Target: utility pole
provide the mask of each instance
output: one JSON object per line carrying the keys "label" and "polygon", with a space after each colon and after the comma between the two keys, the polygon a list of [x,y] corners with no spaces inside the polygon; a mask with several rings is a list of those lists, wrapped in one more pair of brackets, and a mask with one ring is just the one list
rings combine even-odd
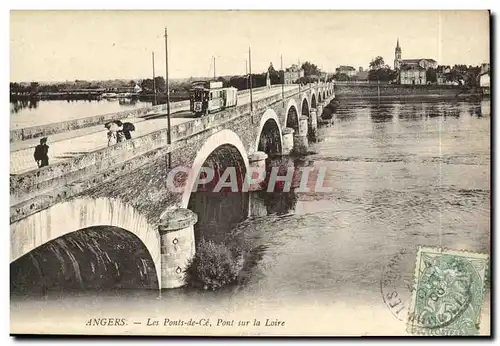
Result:
{"label": "utility pole", "polygon": [[249,78],[248,73],[248,60],[245,60],[245,69],[246,83],[246,87],[247,91],[249,89],[249,85],[248,78]]}
{"label": "utility pole", "polygon": [[[166,83],[167,105],[167,143],[171,145],[171,128],[170,107],[170,103],[169,80],[168,57],[168,40],[167,29],[165,26],[165,55],[166,79],[165,83]],[[171,167],[171,153],[168,153],[167,155],[168,165],[169,170]]]}
{"label": "utility pole", "polygon": [[380,107],[380,81],[381,80],[377,79],[377,86],[378,96],[378,100],[379,104],[378,104]]}
{"label": "utility pole", "polygon": [[152,62],[153,78],[153,82],[154,100],[154,105],[158,104],[157,103],[156,87],[155,78],[155,69],[154,56],[154,52],[152,52]]}
{"label": "utility pole", "polygon": [[214,72],[214,81],[216,78],[216,71],[215,60],[215,56],[213,56],[213,60]]}
{"label": "utility pole", "polygon": [[249,46],[249,79],[250,97],[250,103],[251,113],[253,110],[253,101],[252,84],[252,80],[251,63],[251,49]]}
{"label": "utility pole", "polygon": [[284,75],[283,64],[283,60],[282,53],[280,57],[281,61],[281,65],[282,81],[282,99],[284,99]]}

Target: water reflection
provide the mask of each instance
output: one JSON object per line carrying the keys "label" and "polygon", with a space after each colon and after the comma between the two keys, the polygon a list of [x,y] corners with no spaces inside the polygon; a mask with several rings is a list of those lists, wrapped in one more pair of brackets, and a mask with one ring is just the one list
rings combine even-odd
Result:
{"label": "water reflection", "polygon": [[19,101],[14,101],[10,102],[10,113],[12,114],[16,114],[20,112],[22,110],[26,108],[29,109],[34,109],[38,108],[38,105],[39,101],[37,100],[17,100]]}
{"label": "water reflection", "polygon": [[377,103],[378,104],[374,104],[370,105],[370,115],[372,122],[385,122],[392,121],[393,114],[392,111],[393,108],[392,105],[383,104]]}
{"label": "water reflection", "polygon": [[336,119],[340,122],[347,121],[351,121],[357,117],[368,115],[373,122],[389,122],[392,118],[409,119],[417,120],[423,117],[427,118],[438,117],[450,117],[457,118],[468,115],[477,117],[490,116],[490,111],[491,103],[489,99],[481,99],[483,100],[461,101],[456,100],[446,101],[438,100],[416,101],[408,101],[404,102],[396,101],[391,102],[363,101],[351,102],[353,101],[342,101],[336,115]]}
{"label": "water reflection", "polygon": [[491,103],[490,100],[482,100],[480,104],[480,109],[481,115],[479,116],[490,116],[491,107]]}
{"label": "water reflection", "polygon": [[270,193],[266,191],[256,191],[250,193],[250,212],[252,217],[262,217],[270,215],[286,215],[294,212],[297,204],[298,198],[294,188],[287,192],[274,192]]}
{"label": "water reflection", "polygon": [[[270,215],[286,215],[294,212],[297,206],[298,196],[296,190],[300,187],[302,175],[301,171],[301,167],[310,166],[312,163],[301,158],[281,157],[270,157],[266,161],[266,175],[267,179],[265,180],[261,191],[255,191],[250,193],[249,199],[250,210],[249,212],[251,217],[260,217]],[[285,184],[278,181],[275,185],[270,188],[273,192],[268,192],[270,182],[270,178],[273,168],[278,169],[278,176],[286,176],[288,172],[294,172],[289,187]]]}

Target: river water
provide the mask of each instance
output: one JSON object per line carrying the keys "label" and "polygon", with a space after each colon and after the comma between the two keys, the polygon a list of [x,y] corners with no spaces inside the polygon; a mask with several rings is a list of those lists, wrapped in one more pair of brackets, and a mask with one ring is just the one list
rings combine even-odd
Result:
{"label": "river water", "polygon": [[108,100],[74,101],[59,100],[41,101],[19,101],[10,103],[10,109],[11,129],[21,128],[52,123],[82,118],[128,110],[136,108],[143,108],[151,106],[151,102],[147,102],[135,101],[131,103],[120,103],[118,99],[110,99]]}
{"label": "river water", "polygon": [[[490,254],[490,102],[441,101],[373,102],[354,101],[342,103],[334,117],[335,125],[319,129],[320,141],[309,145],[310,154],[300,160],[303,164],[327,168],[325,184],[334,189],[331,193],[291,193],[285,202],[268,206],[268,215],[247,219],[231,230],[232,234],[248,239],[261,254],[248,279],[240,285],[217,292],[202,292],[179,289],[162,292],[160,296],[154,291],[124,290],[110,292],[79,291],[68,294],[55,293],[28,299],[11,296],[11,325],[17,330],[92,333],[132,333],[162,335],[187,333],[200,334],[348,335],[405,335],[405,314],[399,314],[384,301],[381,286],[388,264],[397,257],[399,280],[395,288],[402,300],[401,305],[407,312],[418,244]],[[127,319],[126,327],[85,327],[88,318],[117,317]],[[208,318],[213,327],[195,327],[163,326],[164,318],[171,320]],[[490,302],[488,282],[481,324],[481,334],[489,334]],[[265,326],[265,319],[285,321],[285,326]],[[239,320],[251,321],[249,326],[236,327]],[[148,319],[160,321],[161,326],[148,326]],[[254,319],[261,320],[262,326],[255,326]],[[228,326],[234,318],[234,327]]]}

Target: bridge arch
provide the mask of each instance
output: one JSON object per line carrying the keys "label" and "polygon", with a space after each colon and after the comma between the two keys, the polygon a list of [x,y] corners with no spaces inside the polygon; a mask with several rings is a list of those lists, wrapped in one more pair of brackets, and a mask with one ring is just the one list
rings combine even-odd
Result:
{"label": "bridge arch", "polygon": [[[311,108],[312,108],[316,109],[317,107],[316,94],[313,92],[311,96]],[[317,93],[319,94],[322,92]]]}
{"label": "bridge arch", "polygon": [[295,99],[291,98],[288,103],[286,109],[285,118],[283,126],[287,128],[291,128],[295,130],[296,133],[298,133],[299,125],[299,121],[298,117],[299,113],[299,109],[295,100]]}
{"label": "bridge arch", "polygon": [[[198,215],[198,221],[194,226],[194,232],[195,248],[202,238],[218,242],[223,241],[226,234],[234,225],[248,217],[249,197],[248,193],[241,191],[243,180],[249,167],[248,154],[243,143],[237,134],[230,130],[225,129],[216,133],[206,140],[202,147],[198,152],[192,166],[182,197],[182,207],[189,209]],[[202,169],[212,171],[213,179],[205,184],[198,184],[198,177],[207,177],[202,173]],[[221,190],[218,184],[224,182],[233,182],[236,178],[236,191],[226,185]]]}
{"label": "bridge arch", "polygon": [[11,225],[10,259],[11,263],[45,244],[68,234],[93,227],[110,226],[130,232],[141,241],[149,253],[154,264],[158,284],[161,288],[160,238],[156,225],[151,224],[145,217],[132,206],[124,204],[120,200],[108,198],[77,198],[50,207],[16,222]]}
{"label": "bridge arch", "polygon": [[309,117],[310,113],[309,103],[308,102],[307,98],[303,98],[301,104],[301,115]]}
{"label": "bridge arch", "polygon": [[262,151],[268,153],[282,153],[282,130],[280,124],[279,119],[275,111],[271,109],[267,109],[261,118],[259,128],[257,135],[254,151]]}
{"label": "bridge arch", "polygon": [[321,92],[319,92],[318,95],[318,102],[322,103],[321,102],[323,101],[324,97],[322,97],[323,93]]}
{"label": "bridge arch", "polygon": [[247,152],[243,143],[237,134],[230,130],[226,129],[216,133],[207,139],[201,148],[197,153],[190,170],[190,174],[187,181],[183,194],[181,204],[181,208],[187,208],[194,184],[197,182],[197,178],[203,165],[212,153],[218,148],[224,145],[227,147],[234,147],[230,149],[234,154],[239,153],[243,162],[245,169],[248,169],[249,165]]}

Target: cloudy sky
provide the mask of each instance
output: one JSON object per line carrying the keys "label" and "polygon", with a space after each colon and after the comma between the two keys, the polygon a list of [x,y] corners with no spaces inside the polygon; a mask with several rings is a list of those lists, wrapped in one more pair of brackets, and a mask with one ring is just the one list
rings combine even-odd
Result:
{"label": "cloudy sky", "polygon": [[281,53],[285,66],[302,61],[312,61],[324,70],[333,71],[340,64],[367,68],[371,59],[380,54],[392,67],[396,41],[399,36],[403,58],[434,58],[440,64],[452,65],[458,63],[477,65],[489,61],[489,13],[484,11],[249,11],[12,11],[10,18],[10,81],[58,81],[80,79],[146,78],[152,76],[152,61],[151,52],[155,52],[155,75],[165,75],[164,27],[168,27],[169,47],[169,72],[171,78],[213,75],[212,56],[216,56],[216,75],[244,74],[249,46],[252,51],[252,72],[260,72],[266,70],[270,62],[279,68]]}

